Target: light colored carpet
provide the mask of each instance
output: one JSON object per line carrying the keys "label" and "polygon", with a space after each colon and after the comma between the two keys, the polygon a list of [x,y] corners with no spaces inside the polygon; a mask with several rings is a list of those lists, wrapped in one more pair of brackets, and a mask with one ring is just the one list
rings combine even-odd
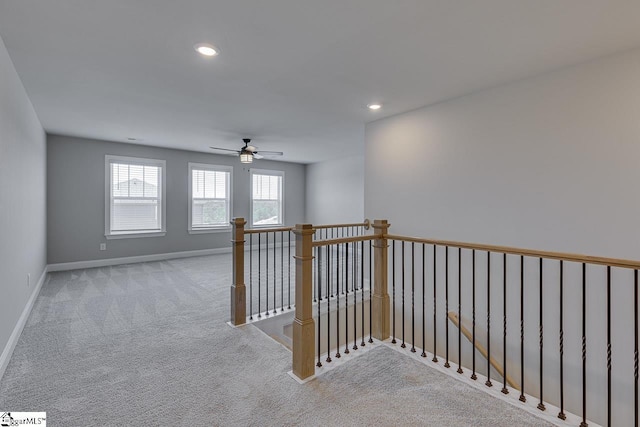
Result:
{"label": "light colored carpet", "polygon": [[229,255],[214,256],[54,273],[44,286],[0,385],[0,409],[15,411],[46,411],[51,426],[172,425],[212,426],[217,425],[401,425],[411,424],[435,426],[537,426],[545,423],[522,411],[382,346],[302,386],[286,375],[291,362],[291,353],[251,325],[236,329],[227,326],[230,274]]}

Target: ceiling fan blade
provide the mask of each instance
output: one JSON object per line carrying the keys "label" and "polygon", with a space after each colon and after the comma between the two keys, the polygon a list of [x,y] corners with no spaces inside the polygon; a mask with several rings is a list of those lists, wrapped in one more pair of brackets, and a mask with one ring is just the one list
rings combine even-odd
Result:
{"label": "ceiling fan blade", "polygon": [[254,153],[253,152],[253,157],[256,159],[262,159],[263,157],[264,156]]}
{"label": "ceiling fan blade", "polygon": [[255,152],[257,151],[257,147],[249,145],[245,149],[248,151]]}
{"label": "ceiling fan blade", "polygon": [[259,154],[258,153],[264,156],[281,156],[285,153],[281,152],[275,151],[262,151],[262,150],[258,152],[257,151],[253,153],[255,154]]}
{"label": "ceiling fan blade", "polygon": [[228,151],[236,153],[240,153],[240,151],[238,150],[229,149],[216,147],[209,147],[212,149],[217,150]]}

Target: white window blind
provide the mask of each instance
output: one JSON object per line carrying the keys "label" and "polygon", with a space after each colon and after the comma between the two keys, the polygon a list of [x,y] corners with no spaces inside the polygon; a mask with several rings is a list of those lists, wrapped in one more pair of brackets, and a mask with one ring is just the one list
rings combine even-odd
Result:
{"label": "white window blind", "polygon": [[119,158],[114,156],[108,156],[107,165],[109,172],[108,201],[107,235],[119,235],[162,232],[164,223],[163,218],[163,184],[164,162],[142,159],[138,162],[134,159]]}
{"label": "white window blind", "polygon": [[231,169],[227,167],[201,164],[190,164],[189,167],[191,176],[190,189],[191,210],[190,217],[190,230],[203,230],[230,227],[231,207]]}
{"label": "white window blind", "polygon": [[275,171],[252,171],[252,225],[279,225],[283,224],[283,172]]}

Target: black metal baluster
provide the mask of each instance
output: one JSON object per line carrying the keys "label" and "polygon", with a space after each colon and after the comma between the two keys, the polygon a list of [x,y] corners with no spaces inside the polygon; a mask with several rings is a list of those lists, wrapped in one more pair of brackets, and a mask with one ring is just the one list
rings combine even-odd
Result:
{"label": "black metal baluster", "polygon": [[401,270],[402,286],[401,296],[402,308],[401,312],[402,314],[401,319],[402,317],[402,342],[401,347],[404,348],[406,347],[405,340],[405,241],[402,241],[402,248],[401,252],[402,258],[402,266]]}
{"label": "black metal baluster", "polygon": [[612,426],[612,412],[611,408],[612,400],[611,401],[612,393],[612,360],[611,337],[611,266],[607,266],[607,416],[608,426]]}
{"label": "black metal baluster", "polygon": [[448,302],[449,290],[449,265],[448,261],[449,257],[449,247],[445,245],[445,348],[446,360],[444,365],[445,369],[450,367],[449,360],[449,323],[448,318],[449,306]]}
{"label": "black metal baluster", "polygon": [[265,276],[266,280],[266,310],[267,308],[266,315],[268,316],[270,315],[269,308],[269,232],[265,233],[266,243],[266,248],[265,252],[266,256],[266,272]]}
{"label": "black metal baluster", "polygon": [[[345,283],[344,276],[342,282],[341,280],[342,286],[340,292],[343,296],[345,293],[345,288],[344,290]],[[341,228],[342,232],[342,237],[344,238],[346,235],[346,231],[345,227],[343,227]],[[343,274],[342,272],[341,270],[341,274]],[[341,258],[343,258],[342,256]]]}
{"label": "black metal baluster", "polygon": [[639,410],[638,406],[639,390],[638,386],[639,372],[638,338],[639,334],[638,327],[638,270],[634,270],[634,413],[635,427],[638,427],[639,423]]}
{"label": "black metal baluster", "polygon": [[[335,294],[336,298],[338,298],[341,292],[340,277],[341,277],[338,269],[336,269],[336,272],[337,276]],[[336,253],[336,263],[341,263],[342,258],[341,251],[341,244],[337,244],[335,249]],[[340,228],[336,228],[336,238],[339,238],[338,239],[342,237],[341,233]]]}
{"label": "black metal baluster", "polygon": [[583,408],[582,421],[579,427],[587,427],[588,425],[586,421],[586,264],[582,262],[582,386],[582,404]]}
{"label": "black metal baluster", "polygon": [[425,276],[426,256],[425,254],[426,248],[424,243],[422,243],[422,350],[421,357],[427,357],[426,351],[425,336],[426,323],[425,306]]}
{"label": "black metal baluster", "polygon": [[491,364],[490,362],[491,358],[491,354],[490,321],[490,270],[491,252],[487,252],[487,379],[485,383],[486,386],[490,387],[492,386],[491,377]]}
{"label": "black metal baluster", "polygon": [[412,343],[411,352],[416,352],[415,345],[415,285],[415,267],[414,269],[415,261],[414,256],[415,244],[413,241],[411,244],[411,273],[412,277],[411,290],[411,300],[412,322]]}
{"label": "black metal baluster", "polygon": [[365,346],[365,330],[364,323],[365,319],[364,314],[365,311],[364,292],[364,241],[360,241],[360,276],[361,276],[360,280],[361,300],[361,346]]}
{"label": "black metal baluster", "polygon": [[476,369],[476,307],[476,263],[475,248],[472,251],[472,371],[471,380],[477,380]]}
{"label": "black metal baluster", "polygon": [[357,350],[358,349],[357,342],[357,287],[357,242],[353,242],[352,247],[352,256],[353,258],[352,263],[353,281],[352,279],[353,303],[353,321],[354,343],[352,349]]}
{"label": "black metal baluster", "polygon": [[520,402],[526,402],[526,397],[524,393],[524,376],[525,372],[524,363],[524,258],[522,255],[520,258],[520,327],[520,347],[521,369],[521,379],[520,386],[521,392],[519,398]]}
{"label": "black metal baluster", "polygon": [[[344,278],[344,288],[346,289],[345,304],[345,347],[344,354],[349,354],[349,340],[348,336],[349,332],[349,318],[348,313],[349,285],[349,267],[349,245],[348,241],[345,245],[345,255]],[[348,233],[348,227],[347,230]]]}
{"label": "black metal baluster", "polygon": [[340,256],[339,252],[340,252],[339,244],[336,245],[337,248],[336,253],[337,251],[336,268],[336,302],[337,306],[336,317],[336,330],[337,342],[336,353],[335,357],[340,359],[341,355],[339,351],[340,345],[340,298],[339,294],[338,289],[340,289]]}
{"label": "black metal baluster", "polygon": [[[319,286],[319,281],[313,279],[316,277],[317,273],[317,268],[318,260],[317,256],[314,255],[312,262],[315,267],[316,265],[316,268],[312,268],[312,293],[314,297],[313,303],[317,303],[317,293],[318,295],[317,289],[320,285]],[[311,236],[313,236],[313,241],[315,241],[316,234],[315,233]],[[316,247],[313,247],[313,252],[316,253]],[[317,229],[316,232],[318,232]],[[283,309],[284,311],[284,306]]]}
{"label": "black metal baluster", "polygon": [[[317,301],[320,302],[323,300],[323,289],[324,289],[321,285],[319,291],[315,299],[317,296]],[[330,257],[328,253],[329,247],[328,245],[327,247],[327,252],[325,252],[325,256],[326,258],[325,263],[328,263],[330,259]]]}
{"label": "black metal baluster", "polygon": [[249,235],[250,246],[249,251],[250,277],[250,298],[249,296],[250,304],[250,320],[253,320],[252,297],[252,293],[253,273],[253,266],[252,268],[253,260],[253,254],[252,250],[253,246],[252,239],[253,241],[253,234]]}
{"label": "black metal baluster", "polygon": [[277,240],[277,233],[273,231],[273,283],[274,287],[273,294],[273,300],[274,314],[278,313],[277,306]]}
{"label": "black metal baluster", "polygon": [[432,361],[436,363],[438,362],[437,353],[437,297],[436,293],[437,271],[437,248],[435,244],[433,246],[433,304],[434,302],[433,309],[434,307],[433,314],[434,319],[433,332],[433,341],[434,345],[433,350],[433,356]]}
{"label": "black metal baluster", "polygon": [[327,287],[325,290],[325,296],[328,301],[329,299],[329,294],[330,294],[329,290],[332,286],[331,282],[330,284],[331,280],[330,272],[332,272],[333,252],[331,245],[327,245],[327,251],[326,255],[327,259],[326,261],[327,265]]}
{"label": "black metal baluster", "polygon": [[373,288],[372,279],[373,281],[372,272],[372,240],[369,240],[369,326],[370,332],[369,343],[373,343],[372,334],[372,306]]}
{"label": "black metal baluster", "polygon": [[[358,282],[357,277],[357,255],[358,249],[357,242],[352,242],[352,267],[351,271],[352,277],[352,291],[354,291],[358,289],[357,282]],[[353,228],[352,231],[353,233]]]}
{"label": "black metal baluster", "polygon": [[280,235],[281,239],[281,311],[284,311],[284,231],[281,231]]}
{"label": "black metal baluster", "polygon": [[462,334],[461,331],[462,327],[461,304],[462,297],[461,290],[462,283],[461,268],[461,248],[458,248],[458,366],[457,373],[463,374],[462,365],[462,350],[461,345],[462,341],[461,338]]}
{"label": "black metal baluster", "polygon": [[[321,359],[321,304],[317,302],[317,351],[318,359],[316,365],[318,367],[322,367]],[[317,283],[316,290],[319,295],[322,284],[321,271],[321,255],[322,247],[315,248],[318,258],[316,279],[317,277]]]}
{"label": "black metal baluster", "polygon": [[396,324],[395,317],[395,275],[395,266],[396,262],[395,257],[395,250],[396,242],[394,239],[392,242],[392,341],[390,341],[394,344],[396,343],[395,330],[396,330],[395,325]]}
{"label": "black metal baluster", "polygon": [[[330,342],[331,335],[330,320],[331,315],[330,304],[330,298],[328,297],[326,298],[327,302],[327,355],[326,362],[330,363],[332,360],[330,356],[331,349]],[[332,254],[332,250],[330,246],[327,246],[327,291],[326,291],[329,296],[329,288],[332,287],[332,266],[331,262]]]}
{"label": "black metal baluster", "polygon": [[563,302],[564,296],[563,287],[563,260],[560,260],[560,314],[559,312],[560,322],[559,342],[560,348],[560,411],[558,415],[558,419],[566,420],[566,416],[564,412],[564,369],[563,365],[564,353],[563,321]]}
{"label": "black metal baluster", "polygon": [[503,255],[503,371],[503,387],[501,391],[504,395],[509,393],[507,386],[507,255],[505,252]]}
{"label": "black metal baluster", "polygon": [[[333,288],[334,290],[333,281],[330,286],[330,297],[332,298],[334,297],[334,293]],[[334,228],[332,228],[331,231],[331,237],[333,240],[334,236]],[[337,263],[338,258],[336,255],[336,261]],[[339,245],[335,245],[337,249],[337,247]],[[333,259],[333,254],[332,256]],[[332,252],[333,253],[333,249]]]}
{"label": "black metal baluster", "polygon": [[258,318],[261,318],[261,271],[262,273],[261,266],[261,233],[258,233]]}
{"label": "black metal baluster", "polygon": [[543,411],[546,409],[543,398],[543,259],[539,257],[539,296],[540,300],[539,305],[539,335],[540,367],[540,401],[537,408]]}
{"label": "black metal baluster", "polygon": [[[288,309],[291,309],[291,231],[288,231]],[[319,291],[321,297],[321,288]]]}

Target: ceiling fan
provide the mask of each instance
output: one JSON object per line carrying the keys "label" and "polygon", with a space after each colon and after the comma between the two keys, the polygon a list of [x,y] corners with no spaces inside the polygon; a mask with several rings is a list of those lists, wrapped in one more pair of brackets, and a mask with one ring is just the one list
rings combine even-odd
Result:
{"label": "ceiling fan", "polygon": [[243,141],[245,145],[238,150],[229,149],[217,147],[210,147],[211,149],[224,151],[228,151],[233,152],[238,154],[242,163],[252,163],[253,159],[261,159],[265,156],[282,156],[284,152],[272,151],[258,151],[256,147],[248,144],[252,141],[248,138],[244,138]]}

